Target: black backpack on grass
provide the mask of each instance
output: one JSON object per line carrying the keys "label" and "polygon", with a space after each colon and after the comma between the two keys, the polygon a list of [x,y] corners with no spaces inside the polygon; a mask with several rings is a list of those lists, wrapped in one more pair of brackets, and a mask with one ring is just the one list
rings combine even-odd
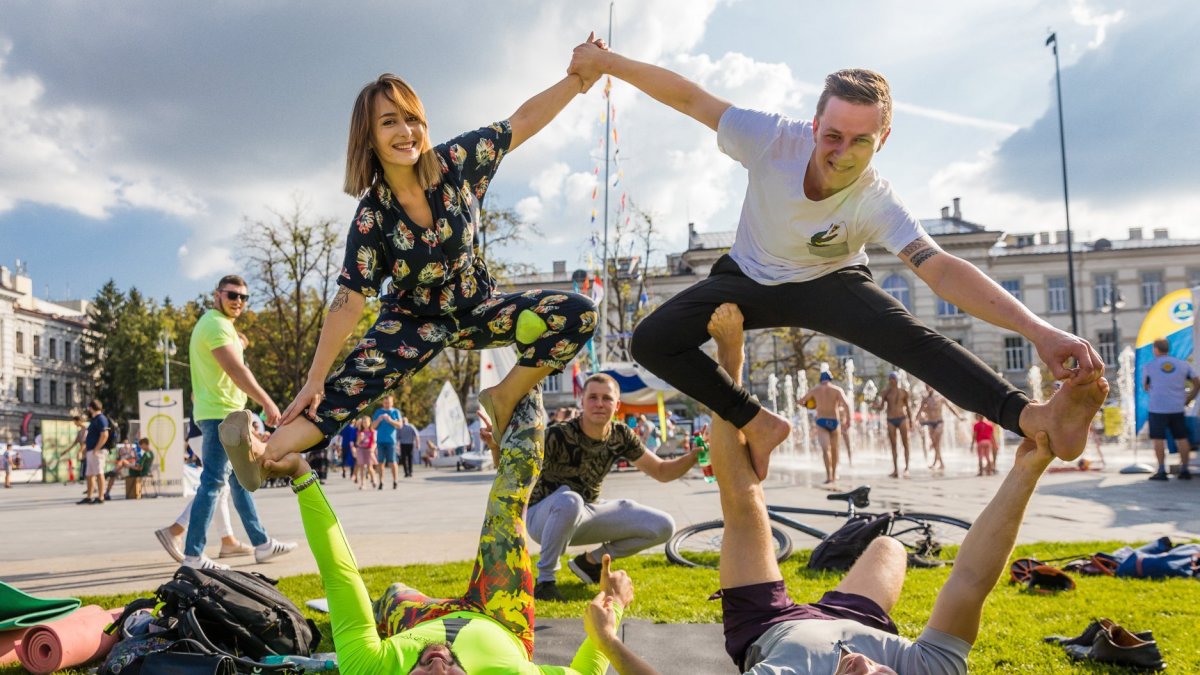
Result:
{"label": "black backpack on grass", "polygon": [[163,605],[159,615],[177,617],[180,636],[194,640],[216,652],[257,661],[271,654],[307,656],[313,653],[321,641],[321,635],[314,622],[304,616],[294,603],[276,589],[277,581],[260,574],[231,570],[203,570],[181,565],[171,580],[158,588],[156,595]]}
{"label": "black backpack on grass", "polygon": [[813,551],[808,563],[808,568],[815,570],[848,570],[873,540],[888,533],[893,520],[893,513],[867,516],[857,516],[847,522],[835,532],[827,536]]}

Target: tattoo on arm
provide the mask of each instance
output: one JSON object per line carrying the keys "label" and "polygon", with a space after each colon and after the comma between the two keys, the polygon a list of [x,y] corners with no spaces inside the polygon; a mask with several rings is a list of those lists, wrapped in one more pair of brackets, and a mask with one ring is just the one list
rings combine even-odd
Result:
{"label": "tattoo on arm", "polygon": [[349,298],[349,289],[340,286],[330,305],[330,313],[335,312],[345,305]]}
{"label": "tattoo on arm", "polygon": [[918,238],[906,246],[900,251],[900,255],[907,257],[911,256],[914,253],[927,245],[923,238]]}
{"label": "tattoo on arm", "polygon": [[914,268],[918,268],[925,262],[934,256],[938,255],[939,251],[932,247],[925,247],[914,253],[910,258],[910,263]]}

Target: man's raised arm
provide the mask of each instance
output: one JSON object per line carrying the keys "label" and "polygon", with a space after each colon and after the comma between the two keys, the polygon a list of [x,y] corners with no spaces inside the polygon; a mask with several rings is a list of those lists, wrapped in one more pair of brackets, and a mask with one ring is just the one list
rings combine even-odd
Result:
{"label": "man's raised arm", "polygon": [[673,72],[657,66],[634,60],[604,49],[593,43],[585,43],[575,48],[568,72],[579,74],[586,81],[590,81],[602,74],[606,73],[625,81],[657,100],[695,119],[716,131],[721,117],[732,103],[711,94],[695,83]]}

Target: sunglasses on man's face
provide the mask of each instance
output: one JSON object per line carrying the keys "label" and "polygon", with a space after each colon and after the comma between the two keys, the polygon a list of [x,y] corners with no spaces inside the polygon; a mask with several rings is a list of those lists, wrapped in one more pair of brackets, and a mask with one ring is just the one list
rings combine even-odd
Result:
{"label": "sunglasses on man's face", "polygon": [[233,291],[226,290],[222,292],[228,300],[233,301],[240,301],[245,302],[249,299],[249,295],[240,293]]}

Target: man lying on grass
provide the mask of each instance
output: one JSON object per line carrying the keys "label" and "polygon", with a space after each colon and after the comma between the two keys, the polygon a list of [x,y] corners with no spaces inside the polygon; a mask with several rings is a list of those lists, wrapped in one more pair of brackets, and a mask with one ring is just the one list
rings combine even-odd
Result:
{"label": "man lying on grass", "polygon": [[[745,442],[730,423],[714,417],[711,460],[719,489],[725,525],[720,562],[720,579],[726,650],[740,669],[750,673],[905,673],[938,674],[967,672],[967,656],[978,633],[983,604],[1008,561],[1027,504],[1039,479],[1053,458],[1046,433],[1038,433],[1036,441],[1025,439],[1017,449],[1014,467],[966,536],[946,584],[938,595],[928,625],[914,642],[900,636],[888,613],[899,597],[906,573],[907,551],[897,540],[885,537],[874,540],[837,587],[815,602],[798,606],[789,597],[774,555],[761,483],[754,471]],[[599,597],[588,609],[589,636],[608,652],[618,672],[624,675],[656,672],[616,641],[617,608]],[[708,330],[716,340],[720,365],[736,382],[743,368],[742,314],[736,305],[724,304],[714,312]],[[1107,396],[1108,385],[1103,377],[1067,394],[1098,409]]]}
{"label": "man lying on grass", "polygon": [[[466,593],[458,598],[433,600],[401,584],[393,584],[373,605],[341,526],[312,471],[299,453],[265,465],[272,475],[292,476],[293,490],[298,494],[304,528],[328,597],[334,644],[342,675],[410,673],[430,674],[501,673],[579,673],[599,675],[607,670],[608,660],[590,639],[583,642],[570,667],[533,665],[534,610],[532,566],[526,545],[525,509],[543,459],[545,420],[540,394],[536,389],[518,404],[499,449],[488,434],[484,437],[501,454],[498,471],[489,496],[475,565]],[[622,608],[633,599],[633,585],[624,571],[610,572],[605,555],[598,600],[611,610],[607,618],[615,625]]]}

